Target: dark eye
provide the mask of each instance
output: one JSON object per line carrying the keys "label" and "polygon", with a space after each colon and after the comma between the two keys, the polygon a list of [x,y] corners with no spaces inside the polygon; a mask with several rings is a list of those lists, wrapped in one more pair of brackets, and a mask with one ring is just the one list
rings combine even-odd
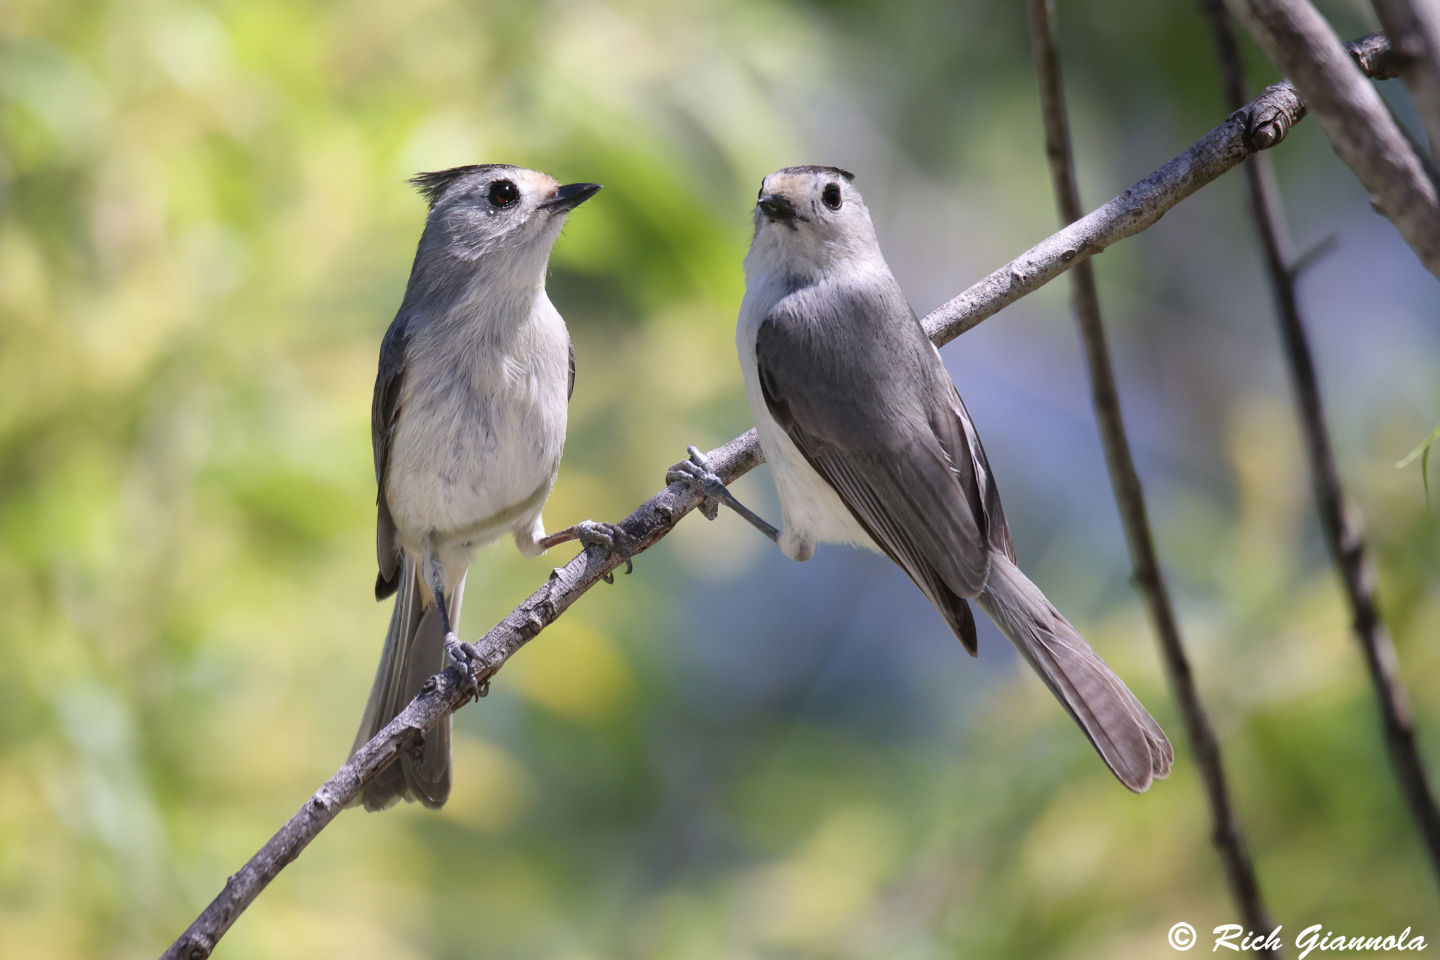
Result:
{"label": "dark eye", "polygon": [[501,179],[493,182],[489,187],[488,198],[493,206],[503,208],[513,205],[519,198],[519,190],[511,180]]}
{"label": "dark eye", "polygon": [[837,182],[828,183],[822,192],[822,202],[828,207],[833,210],[838,210],[842,204],[841,192]]}

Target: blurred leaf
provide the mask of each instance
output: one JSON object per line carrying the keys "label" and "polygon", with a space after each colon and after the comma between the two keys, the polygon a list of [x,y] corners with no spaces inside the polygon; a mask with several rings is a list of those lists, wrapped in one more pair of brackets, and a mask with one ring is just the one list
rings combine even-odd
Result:
{"label": "blurred leaf", "polygon": [[1440,426],[1437,426],[1425,440],[1404,458],[1396,464],[1397,469],[1402,469],[1418,458],[1420,459],[1422,478],[1422,484],[1424,488],[1428,506],[1428,456],[1432,446],[1440,436]]}

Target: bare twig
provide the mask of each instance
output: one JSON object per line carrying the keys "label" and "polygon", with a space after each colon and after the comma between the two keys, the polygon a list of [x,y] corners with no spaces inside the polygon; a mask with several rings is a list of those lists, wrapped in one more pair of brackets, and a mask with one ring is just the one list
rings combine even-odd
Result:
{"label": "bare twig", "polygon": [[[164,960],[197,960],[208,957],[221,936],[273,878],[343,809],[380,770],[402,753],[419,747],[424,732],[471,699],[475,690],[454,666],[433,678],[406,709],[356,753],[238,873],[229,878],[223,891],[163,956]],[[555,620],[584,593],[625,562],[622,558],[592,546],[552,573],[548,581],[474,644],[465,644],[474,659],[482,691],[511,655]],[[699,505],[704,497],[678,482],[657,493],[620,524],[632,539],[631,553],[637,555],[661,540],[684,515]],[[714,470],[728,484],[763,461],[753,429],[706,454]]]}
{"label": "bare twig", "polygon": [[1270,60],[1287,74],[1313,110],[1337,154],[1368,189],[1377,208],[1389,218],[1431,273],[1440,276],[1440,198],[1421,158],[1389,112],[1374,85],[1368,83],[1331,28],[1307,0],[1226,0],[1228,6],[1260,45]]}
{"label": "bare twig", "polygon": [[[1288,81],[1269,88],[1171,162],[1112,201],[1034,247],[923,318],[927,334],[940,346],[1111,244],[1146,229],[1168,210],[1257,151],[1277,144],[1305,114],[1305,107]],[[196,960],[207,957],[226,930],[270,882],[390,760],[420,743],[420,734],[471,698],[457,672],[451,670],[436,676],[435,684],[350,759],[239,872],[163,957]],[[546,627],[585,592],[622,563],[591,547],[554,572],[546,583],[473,646],[483,681],[497,672],[508,656]],[[703,499],[692,488],[677,482],[654,496],[622,522],[627,533],[637,541],[636,555],[655,543]],[[707,454],[716,472],[729,484],[764,460],[753,429]],[[1388,71],[1388,47],[1383,36],[1375,35],[1349,44],[1354,56],[1373,77]]]}
{"label": "bare twig", "polygon": [[[1347,507],[1324,416],[1316,371],[1296,297],[1292,247],[1271,181],[1262,165],[1269,158],[1261,155],[1243,168],[1251,213],[1264,256],[1306,446],[1311,477],[1323,530],[1349,605],[1355,636],[1363,651],[1380,708],[1386,745],[1404,796],[1428,850],[1434,868],[1440,878],[1440,817],[1417,746],[1407,695],[1398,674],[1397,656],[1380,616],[1374,590],[1374,576],[1367,561],[1358,512]],[[1222,0],[1202,0],[1214,33],[1228,105],[1244,103],[1244,70]]]}
{"label": "bare twig", "polygon": [[1398,72],[1407,85],[1426,131],[1433,165],[1440,165],[1440,5],[1430,0],[1372,0],[1372,4],[1395,52]]}
{"label": "bare twig", "polygon": [[[1308,111],[1291,81],[1285,80],[1266,89],[1179,156],[1098,209],[1070,225],[975,284],[924,318],[926,332],[938,343],[946,343],[1026,295],[1033,292],[1079,262],[1098,253],[1114,243],[1147,229],[1171,208],[1257,152],[1277,145]],[[1394,76],[1388,43],[1383,34],[1375,34],[1346,44],[1346,49],[1368,76],[1378,79]]]}
{"label": "bare twig", "polygon": [[[1134,567],[1133,580],[1145,600],[1167,674],[1190,740],[1210,810],[1213,843],[1219,855],[1232,896],[1249,930],[1268,933],[1272,928],[1235,806],[1228,788],[1218,742],[1192,674],[1152,536],[1145,499],[1124,426],[1117,384],[1106,340],[1092,264],[1086,260],[1071,271],[1074,312],[1080,328],[1092,390],[1092,397],[1110,476]],[[1030,0],[1032,46],[1038,77],[1048,159],[1062,224],[1078,221],[1082,212],[1069,136],[1054,13],[1054,0]],[[1258,948],[1262,956],[1279,958],[1278,949]]]}
{"label": "bare twig", "polygon": [[[1315,264],[1338,248],[1337,234],[1331,233],[1291,260],[1288,269],[1292,284],[1297,281]],[[1263,176],[1270,177],[1268,161],[1259,165]],[[1213,0],[1203,0],[1203,2],[1213,2]]]}

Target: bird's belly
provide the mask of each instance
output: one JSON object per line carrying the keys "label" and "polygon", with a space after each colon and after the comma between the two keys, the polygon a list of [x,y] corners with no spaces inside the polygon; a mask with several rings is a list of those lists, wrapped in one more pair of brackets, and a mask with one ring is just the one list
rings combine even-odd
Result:
{"label": "bird's belly", "polygon": [[445,418],[427,415],[422,397],[420,409],[407,410],[396,427],[387,474],[387,498],[402,541],[416,549],[427,535],[437,535],[441,540],[462,539],[469,547],[480,547],[529,523],[542,507],[557,473],[565,435],[565,405],[563,393],[552,399],[524,390],[501,395],[471,396],[458,405],[452,396],[436,406],[464,411]]}
{"label": "bird's belly", "polygon": [[766,461],[770,467],[782,507],[784,534],[781,548],[803,560],[810,553],[806,545],[816,542],[848,543],[878,552],[878,548],[831,485],[813,468],[786,434],[769,414],[762,396],[752,398],[752,413]]}

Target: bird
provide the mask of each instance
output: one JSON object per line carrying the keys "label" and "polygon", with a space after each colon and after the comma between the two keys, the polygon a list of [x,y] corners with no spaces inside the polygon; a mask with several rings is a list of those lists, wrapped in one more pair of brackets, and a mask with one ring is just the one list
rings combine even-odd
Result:
{"label": "bird", "polygon": [[[570,212],[602,189],[597,183],[562,184],[545,173],[505,164],[477,164],[418,174],[410,180],[429,206],[402,303],[382,340],[372,405],[372,440],[377,487],[377,601],[396,597],[377,672],[351,754],[384,728],[451,658],[465,663],[464,649],[455,637],[468,567],[479,549],[510,533],[521,554],[530,558],[567,539],[618,551],[628,560],[624,533],[616,525],[584,521],[547,538],[541,514],[559,470],[575,373],[575,353],[564,321],[546,294],[545,279],[551,250]],[[451,793],[451,721],[448,715],[426,735],[418,753],[402,755],[366,786],[355,802],[374,812],[404,799],[439,809]]]}
{"label": "bird", "polygon": [[808,560],[818,542],[846,543],[886,554],[905,571],[973,657],[979,645],[970,599],[981,606],[1054,694],[1122,784],[1137,794],[1170,773],[1174,752],[1164,732],[1122,681],[1019,568],[995,479],[970,414],[881,253],[870,215],[850,173],[837,167],[808,165],[784,168],[764,177],[754,211],[754,235],[743,265],[746,283],[737,323],[737,348],[757,435],[780,498],[783,526],[778,530],[739,503],[697,448],[667,473],[667,482],[682,482],[706,494],[702,509],[712,520],[721,502],[738,511],[796,561]]}

